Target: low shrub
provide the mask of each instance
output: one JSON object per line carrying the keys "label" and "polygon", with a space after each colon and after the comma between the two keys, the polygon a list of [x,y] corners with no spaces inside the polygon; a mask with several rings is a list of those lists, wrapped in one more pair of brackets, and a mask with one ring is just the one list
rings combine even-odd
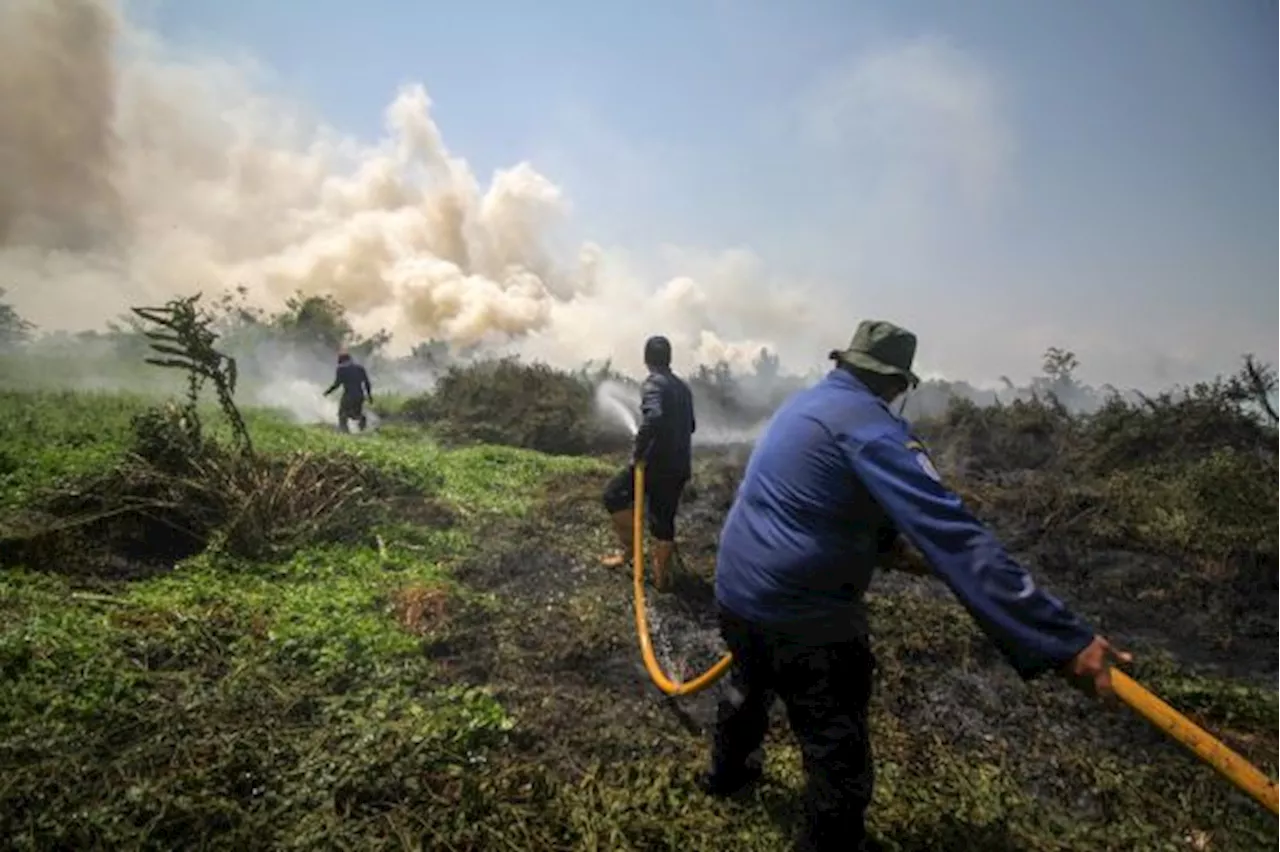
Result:
{"label": "low shrub", "polygon": [[306,544],[356,541],[380,524],[404,515],[418,517],[431,489],[344,453],[293,452],[281,455],[260,455],[227,447],[202,433],[184,409],[172,405],[147,409],[134,418],[131,448],[120,464],[99,473],[72,478],[38,496],[24,523],[5,537],[3,563],[57,566],[66,573],[126,575],[150,572],[208,548],[251,559],[282,557]]}
{"label": "low shrub", "polygon": [[487,443],[531,449],[554,455],[578,455],[615,449],[626,444],[626,438],[608,434],[595,415],[593,391],[588,379],[538,363],[526,364],[510,357],[452,367],[439,381],[433,393],[408,400],[402,408],[403,417],[429,425],[448,443]]}

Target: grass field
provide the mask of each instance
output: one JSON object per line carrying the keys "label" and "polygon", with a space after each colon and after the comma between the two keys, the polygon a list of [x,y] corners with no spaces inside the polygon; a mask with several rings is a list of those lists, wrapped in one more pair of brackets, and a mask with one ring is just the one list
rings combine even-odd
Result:
{"label": "grass field", "polygon": [[[672,706],[646,681],[632,628],[629,578],[594,564],[608,541],[597,496],[615,461],[488,445],[440,445],[426,428],[400,421],[359,437],[294,425],[273,412],[245,411],[257,454],[250,466],[226,461],[141,482],[134,417],[153,401],[126,395],[0,391],[0,842],[9,849],[118,849],[785,850],[799,815],[800,760],[780,714],[771,733],[767,782],[740,802],[716,803],[697,792],[714,692]],[[879,670],[873,724],[879,783],[869,823],[888,849],[1245,850],[1274,848],[1277,820],[1127,710],[1100,711],[1053,678],[1022,685],[937,581],[892,575],[877,577],[870,600]],[[1211,452],[1198,467],[1150,466],[1066,485],[1034,470],[992,478],[963,473],[957,483],[1048,585],[1139,654],[1133,674],[1275,776],[1277,765],[1275,477],[1262,474],[1231,517],[1268,519],[1236,553],[1195,532],[1216,518],[1211,486],[1242,462]],[[655,596],[654,610],[688,646],[684,657],[695,669],[717,650],[706,640],[715,535],[742,465],[742,452],[705,450],[682,519],[683,576],[674,593]],[[211,476],[242,489],[178,560],[167,559],[146,516],[204,518],[171,505]],[[222,445],[231,437],[213,409],[204,418]],[[1135,495],[1164,494],[1158,507],[1137,507]],[[85,520],[88,504],[124,513]],[[942,422],[931,437],[942,442],[960,429]]]}

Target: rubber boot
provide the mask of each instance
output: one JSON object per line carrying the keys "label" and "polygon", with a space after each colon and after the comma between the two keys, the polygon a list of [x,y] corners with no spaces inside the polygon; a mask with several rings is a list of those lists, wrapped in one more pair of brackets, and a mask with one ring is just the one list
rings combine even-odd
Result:
{"label": "rubber boot", "polygon": [[601,564],[607,567],[620,567],[629,563],[632,557],[633,533],[633,510],[627,509],[613,513],[610,517],[614,531],[621,545],[621,551],[602,557]]}
{"label": "rubber boot", "polygon": [[675,541],[655,540],[653,548],[654,556],[654,585],[659,590],[666,590],[670,582],[670,569],[672,565],[675,548]]}

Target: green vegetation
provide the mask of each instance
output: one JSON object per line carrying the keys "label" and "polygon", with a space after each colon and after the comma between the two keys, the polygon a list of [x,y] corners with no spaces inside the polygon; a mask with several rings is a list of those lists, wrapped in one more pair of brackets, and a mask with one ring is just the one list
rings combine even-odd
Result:
{"label": "green vegetation", "polygon": [[[395,421],[366,436],[296,425],[274,411],[239,410],[228,393],[158,402],[153,396],[14,390],[0,392],[0,832],[9,848],[426,849],[783,849],[800,816],[801,760],[778,712],[764,784],[738,802],[713,802],[695,791],[716,693],[663,702],[645,680],[633,635],[629,578],[594,564],[608,540],[598,493],[618,461],[588,423],[589,377],[502,361],[455,367],[433,396],[380,400]],[[1069,415],[1057,399],[1073,382],[1074,355],[1058,351],[1037,396],[989,408],[961,402],[919,427],[945,472],[1044,582],[1138,655],[1132,674],[1273,775],[1276,771],[1276,424],[1250,387],[1271,377],[1251,364],[1236,378],[1137,403],[1114,399],[1089,416]],[[870,824],[888,849],[1245,850],[1271,847],[1277,822],[1195,758],[1126,710],[1099,711],[1055,679],[1022,685],[938,582],[891,572],[877,578],[870,599],[880,673],[872,711],[879,784]],[[673,593],[653,596],[658,645],[669,668],[695,671],[718,656],[709,601],[716,535],[746,458],[742,448],[703,448],[681,522],[682,573]],[[164,344],[192,353],[198,321]],[[710,369],[702,378],[726,390],[745,381]],[[209,357],[208,378],[228,380],[228,364]]]}
{"label": "green vegetation", "polygon": [[626,446],[593,416],[593,377],[585,372],[573,376],[541,364],[524,365],[512,357],[451,367],[439,380],[433,392],[407,401],[399,412],[413,422],[433,424],[435,433],[450,444],[493,443],[522,447],[556,455],[576,455]]}
{"label": "green vegetation", "polygon": [[[0,348],[8,347],[23,343],[29,340],[34,329],[34,325],[20,316],[10,304],[0,302]],[[0,287],[0,299],[4,296],[5,290]]]}

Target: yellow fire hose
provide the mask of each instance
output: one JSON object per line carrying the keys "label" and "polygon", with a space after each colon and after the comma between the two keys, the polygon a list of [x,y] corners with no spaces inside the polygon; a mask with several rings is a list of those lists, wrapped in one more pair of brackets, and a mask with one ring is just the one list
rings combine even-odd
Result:
{"label": "yellow fire hose", "polygon": [[732,662],[732,654],[727,654],[713,666],[693,680],[681,683],[674,682],[665,675],[653,652],[647,621],[644,592],[643,516],[644,512],[644,465],[638,462],[635,466],[634,479],[635,500],[633,514],[633,573],[635,620],[643,660],[648,673],[655,684],[668,696],[684,696],[694,694],[710,686],[727,672]]}
{"label": "yellow fire hose", "polygon": [[1280,794],[1275,783],[1245,759],[1117,668],[1112,666],[1111,675],[1116,695],[1139,714],[1182,744],[1274,814],[1280,814]]}
{"label": "yellow fire hose", "polygon": [[[1113,665],[1111,674],[1115,694],[1132,709],[1186,747],[1274,814],[1280,814],[1280,798],[1276,783],[1245,759]],[[644,463],[636,463],[634,475],[633,546],[633,573],[635,622],[644,664],[650,677],[662,692],[671,697],[692,695],[709,687],[727,672],[732,663],[732,654],[726,654],[709,669],[691,681],[675,682],[666,676],[654,654],[647,622],[644,591],[643,517],[644,509]]]}

